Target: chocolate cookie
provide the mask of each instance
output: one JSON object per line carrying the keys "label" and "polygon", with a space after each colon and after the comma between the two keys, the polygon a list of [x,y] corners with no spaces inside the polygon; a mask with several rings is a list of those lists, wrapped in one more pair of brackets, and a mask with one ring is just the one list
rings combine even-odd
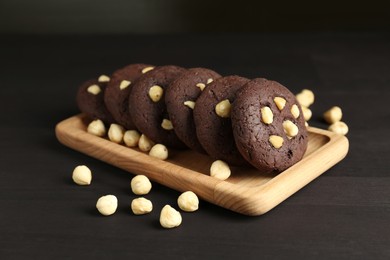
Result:
{"label": "chocolate cookie", "polygon": [[108,81],[110,80],[108,76],[103,75],[96,79],[92,79],[85,82],[79,87],[76,98],[77,104],[80,110],[92,119],[99,119],[108,124],[116,122],[112,116],[105,106],[104,101],[104,92]]}
{"label": "chocolate cookie", "polygon": [[142,75],[153,69],[154,67],[150,65],[142,64],[131,64],[114,72],[111,77],[104,92],[104,101],[107,108],[117,123],[121,125],[127,129],[136,129],[130,114],[129,112],[129,105],[128,101],[129,95],[131,91],[132,86],[137,79]]}
{"label": "chocolate cookie", "polygon": [[286,88],[277,82],[265,79],[259,78],[249,82],[239,90],[231,113],[234,136],[237,147],[245,159],[254,166],[263,172],[281,172],[299,161],[303,156],[306,150],[308,142],[307,133],[305,122],[301,108],[294,95]]}
{"label": "chocolate cookie", "polygon": [[201,152],[205,152],[198,140],[196,134],[195,125],[193,117],[193,110],[197,99],[205,87],[214,80],[221,77],[219,74],[211,70],[204,68],[192,68],[182,74],[172,82],[166,90],[165,99],[168,113],[176,134],[182,142],[183,141],[189,148]]}
{"label": "chocolate cookie", "polygon": [[151,139],[152,141],[176,148],[185,148],[185,146],[179,139],[174,132],[173,127],[166,109],[164,98],[166,89],[171,82],[182,73],[186,71],[186,69],[175,66],[160,66],[140,77],[134,84],[129,97],[130,114],[137,129]]}
{"label": "chocolate cookie", "polygon": [[237,76],[229,76],[217,79],[207,86],[197,100],[193,113],[196,127],[196,131],[198,139],[202,146],[209,155],[215,159],[219,159],[233,165],[242,165],[247,164],[239,152],[236,147],[233,137],[230,114],[230,107],[235,101],[236,91],[249,81],[249,79]]}

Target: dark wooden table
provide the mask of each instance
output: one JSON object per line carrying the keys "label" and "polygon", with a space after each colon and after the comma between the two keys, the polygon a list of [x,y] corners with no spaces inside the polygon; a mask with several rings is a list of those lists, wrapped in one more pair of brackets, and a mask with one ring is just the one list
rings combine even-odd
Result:
{"label": "dark wooden table", "polygon": [[[383,32],[359,33],[245,34],[231,34],[96,36],[22,36],[0,35],[0,148],[0,259],[71,259],[152,258],[197,259],[201,258],[280,259],[390,259],[390,251],[390,34]],[[178,192],[154,183],[152,191],[147,197],[154,202],[154,210],[150,215],[134,216],[128,208],[133,198],[129,185],[133,175],[62,146],[55,138],[54,129],[56,123],[78,112],[75,101],[75,91],[82,81],[136,62],[156,64],[174,64],[186,67],[209,67],[225,75],[236,74],[252,78],[265,77],[279,81],[296,93],[304,88],[312,89],[316,95],[311,125],[326,128],[321,119],[323,111],[334,105],[340,105],[344,112],[344,120],[349,126],[350,152],[344,160],[274,209],[260,217],[247,217],[201,201],[200,210],[194,213],[183,213],[183,223],[178,229],[166,230],[161,228],[158,221],[160,209],[166,204],[176,204]],[[118,212],[110,217],[102,217],[96,211],[95,204],[98,197],[107,193],[115,194],[119,200]],[[85,163],[92,169],[94,176],[92,185],[87,187],[76,186],[70,179],[74,166]]]}

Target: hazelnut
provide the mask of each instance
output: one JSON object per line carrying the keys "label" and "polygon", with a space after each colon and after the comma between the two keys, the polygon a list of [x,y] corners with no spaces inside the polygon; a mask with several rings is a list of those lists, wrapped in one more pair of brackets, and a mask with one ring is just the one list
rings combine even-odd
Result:
{"label": "hazelnut", "polygon": [[297,126],[291,121],[289,120],[287,120],[283,122],[283,125],[284,131],[288,137],[293,137],[297,135],[299,131]]}
{"label": "hazelnut", "polygon": [[101,137],[105,136],[106,134],[106,129],[104,123],[99,119],[95,119],[97,120],[94,120],[90,123],[89,124],[87,128],[87,132],[94,135]]}
{"label": "hazelnut", "polygon": [[180,225],[182,221],[182,218],[180,212],[176,210],[172,207],[169,205],[165,205],[162,209],[160,215],[160,223],[162,227],[167,228],[172,228],[176,227]]}
{"label": "hazelnut", "polygon": [[115,195],[106,195],[99,198],[96,204],[96,207],[101,214],[106,216],[114,214],[116,210],[118,205],[118,201]]}
{"label": "hazelnut", "polygon": [[275,96],[274,101],[276,105],[280,111],[283,110],[284,106],[285,108],[286,100],[284,98],[280,97],[276,97]]}
{"label": "hazelnut", "polygon": [[195,102],[193,101],[185,101],[183,104],[188,107],[192,109],[194,109],[195,106]]}
{"label": "hazelnut", "polygon": [[75,183],[79,185],[88,185],[90,184],[92,179],[92,175],[91,171],[88,167],[84,165],[82,165],[75,167],[72,174],[72,178]]}
{"label": "hazelnut", "polygon": [[88,92],[94,95],[98,95],[101,91],[101,89],[98,85],[94,84],[95,85],[92,85],[87,88],[87,92]]}
{"label": "hazelnut", "polygon": [[218,103],[215,107],[215,111],[217,115],[223,118],[228,118],[230,117],[231,109],[231,104],[229,100],[227,99],[224,100]]}
{"label": "hazelnut", "polygon": [[295,104],[291,107],[291,110],[290,111],[293,116],[293,117],[297,119],[299,117],[300,113],[298,106]]}
{"label": "hazelnut", "polygon": [[122,80],[119,86],[120,90],[122,90],[128,87],[131,83],[131,81],[126,80]]}
{"label": "hazelnut", "polygon": [[141,136],[139,132],[135,130],[129,130],[124,133],[123,140],[126,145],[126,146],[131,147],[137,147],[139,142],[140,136]]}
{"label": "hazelnut", "polygon": [[156,158],[163,160],[166,160],[168,157],[168,150],[165,145],[159,144],[157,144],[153,146],[149,152],[149,155]]}
{"label": "hazelnut", "polygon": [[283,146],[283,141],[284,141],[282,137],[275,135],[270,135],[269,140],[269,141],[272,145],[274,147],[278,149]]}
{"label": "hazelnut", "polygon": [[133,177],[131,181],[131,188],[133,193],[137,195],[144,195],[149,193],[152,187],[152,185],[149,179],[144,175],[138,175],[134,177]]}
{"label": "hazelnut", "polygon": [[208,78],[206,84],[209,84],[214,81],[213,80],[212,78]]}
{"label": "hazelnut", "polygon": [[199,83],[195,85],[199,88],[200,88],[201,91],[203,91],[206,86],[204,83]]}
{"label": "hazelnut", "polygon": [[154,142],[148,138],[148,137],[143,134],[142,134],[139,140],[138,145],[139,149],[144,152],[146,152],[150,151],[150,150],[154,144]]}
{"label": "hazelnut", "polygon": [[342,122],[341,120],[330,125],[328,129],[329,130],[333,132],[338,134],[345,135],[348,133],[349,129],[346,123]]}
{"label": "hazelnut", "polygon": [[340,107],[336,106],[334,106],[323,114],[324,118],[327,123],[332,124],[341,120],[342,118],[342,111]]}
{"label": "hazelnut", "polygon": [[229,178],[231,174],[231,171],[228,164],[225,162],[221,160],[217,160],[213,162],[210,168],[210,176],[214,177],[221,180],[225,180]]}
{"label": "hazelnut", "polygon": [[179,208],[183,210],[183,211],[190,212],[196,211],[199,207],[199,200],[197,196],[194,192],[190,191],[186,191],[179,196],[177,201]]}
{"label": "hazelnut", "polygon": [[301,92],[296,95],[296,98],[297,100],[300,104],[302,106],[308,107],[314,103],[314,98],[315,100],[314,94],[311,90],[305,89],[304,88]]}
{"label": "hazelnut", "polygon": [[162,124],[161,122],[161,127],[166,130],[172,130],[173,128],[172,122],[171,121],[167,119],[163,119]]}
{"label": "hazelnut", "polygon": [[123,141],[123,137],[125,130],[121,125],[115,124],[111,124],[109,129],[108,132],[108,136],[109,140],[116,143],[120,143]]}
{"label": "hazelnut", "polygon": [[271,124],[273,121],[273,113],[271,109],[269,107],[265,106],[266,107],[261,108],[261,114],[262,122],[266,124]]}
{"label": "hazelnut", "polygon": [[109,82],[110,80],[110,78],[109,77],[105,75],[101,75],[98,79],[98,82]]}
{"label": "hazelnut", "polygon": [[148,72],[149,71],[153,70],[155,68],[152,66],[147,67],[143,68],[141,72],[143,73],[141,74],[144,74]]}
{"label": "hazelnut", "polygon": [[304,106],[301,106],[303,115],[305,120],[305,121],[309,121],[312,116],[312,111],[308,108]]}
{"label": "hazelnut", "polygon": [[131,207],[132,210],[135,215],[141,215],[149,213],[153,210],[153,205],[151,201],[143,197],[141,197],[132,200]]}
{"label": "hazelnut", "polygon": [[164,91],[162,87],[157,85],[152,86],[149,90],[149,94],[148,92],[150,99],[154,102],[158,102],[162,97]]}

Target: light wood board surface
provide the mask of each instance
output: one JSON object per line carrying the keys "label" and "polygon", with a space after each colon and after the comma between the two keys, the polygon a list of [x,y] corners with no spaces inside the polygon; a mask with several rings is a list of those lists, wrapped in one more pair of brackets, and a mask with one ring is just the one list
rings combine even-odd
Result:
{"label": "light wood board surface", "polygon": [[69,118],[57,124],[56,129],[56,136],[61,143],[71,148],[108,163],[134,174],[144,174],[154,181],[179,191],[186,191],[190,190],[196,193],[201,199],[242,214],[255,216],[266,213],[340,161],[348,154],[349,143],[346,137],[321,129],[309,127],[309,145],[304,157],[301,161],[279,174],[263,174],[254,168],[246,168],[232,167],[232,174],[227,180],[223,181],[209,176],[209,170],[213,160],[209,157],[191,150],[177,151],[169,150],[169,160],[163,161],[152,157],[147,154],[136,149],[127,147],[123,145],[114,143],[105,138],[94,136],[86,131],[88,121],[84,115],[80,114]]}

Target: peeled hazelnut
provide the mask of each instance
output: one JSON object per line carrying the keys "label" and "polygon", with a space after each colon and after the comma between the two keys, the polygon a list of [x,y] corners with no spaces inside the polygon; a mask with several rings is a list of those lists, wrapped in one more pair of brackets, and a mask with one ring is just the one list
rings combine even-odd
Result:
{"label": "peeled hazelnut", "polygon": [[105,136],[106,134],[106,129],[104,123],[99,119],[97,119],[88,124],[87,131],[87,132],[94,135],[101,137]]}
{"label": "peeled hazelnut", "polygon": [[177,201],[179,208],[183,210],[183,211],[190,212],[196,211],[199,207],[199,200],[197,196],[194,192],[190,191],[186,191],[179,196]]}
{"label": "peeled hazelnut", "polygon": [[126,146],[131,147],[137,147],[139,142],[140,136],[141,136],[139,132],[135,130],[129,130],[124,133],[123,140],[126,145]]}
{"label": "peeled hazelnut", "polygon": [[141,73],[142,71],[142,74],[148,73],[147,72],[152,70],[155,68],[152,66],[148,66],[150,67],[144,67],[146,68],[142,69]]}
{"label": "peeled hazelnut", "polygon": [[346,123],[342,122],[343,121],[338,121],[329,126],[328,130],[332,131],[333,132],[338,134],[345,135],[348,133],[349,129]]}
{"label": "peeled hazelnut", "polygon": [[300,93],[296,95],[296,98],[297,100],[300,104],[302,106],[308,107],[314,103],[314,98],[315,100],[314,94],[311,90],[305,89],[303,89]]}
{"label": "peeled hazelnut", "polygon": [[152,86],[149,90],[149,94],[148,92],[150,98],[153,102],[157,102],[162,98],[164,90],[163,89],[163,88],[157,85]]}
{"label": "peeled hazelnut", "polygon": [[284,106],[285,108],[286,100],[284,98],[280,97],[276,97],[275,96],[274,101],[276,105],[280,111],[283,110]]}
{"label": "peeled hazelnut", "polygon": [[94,84],[95,85],[92,85],[87,88],[87,92],[88,92],[94,95],[98,95],[101,91],[101,89],[98,85]]}
{"label": "peeled hazelnut", "polygon": [[223,118],[227,118],[230,117],[231,109],[231,104],[229,100],[227,99],[224,100],[218,103],[215,107],[215,111],[217,115]]}
{"label": "peeled hazelnut", "polygon": [[153,210],[153,205],[151,201],[143,197],[141,197],[132,200],[131,207],[132,210],[135,215],[141,215],[149,213]]}
{"label": "peeled hazelnut", "polygon": [[278,148],[282,147],[283,143],[283,141],[284,141],[282,137],[275,135],[271,135],[270,134],[269,141],[273,146],[274,147],[278,149]]}
{"label": "peeled hazelnut", "polygon": [[208,78],[207,80],[207,84],[209,84],[214,81],[213,80],[212,78]]}
{"label": "peeled hazelnut", "polygon": [[152,185],[149,179],[144,175],[138,175],[134,177],[133,178],[131,181],[131,188],[134,194],[139,195],[144,195],[149,193],[152,187]]}
{"label": "peeled hazelnut", "polygon": [[268,107],[266,106],[260,109],[261,113],[262,122],[266,124],[271,124],[273,121],[273,114],[272,110]]}
{"label": "peeled hazelnut", "polygon": [[298,127],[292,122],[293,121],[287,120],[283,122],[283,125],[284,131],[288,137],[293,137],[297,135],[299,130],[298,131]]}
{"label": "peeled hazelnut", "polygon": [[161,122],[161,127],[166,130],[172,130],[173,128],[172,122],[171,121],[167,119],[163,119],[162,124]]}
{"label": "peeled hazelnut", "polygon": [[299,117],[300,113],[298,106],[295,104],[291,107],[291,110],[290,111],[293,116],[293,117],[297,119]]}
{"label": "peeled hazelnut", "polygon": [[195,106],[195,102],[193,101],[185,101],[183,104],[188,107],[192,109],[194,109]]}
{"label": "peeled hazelnut", "polygon": [[165,205],[162,209],[160,215],[160,223],[162,227],[167,228],[172,228],[176,227],[180,225],[182,221],[182,218],[180,212],[176,210],[172,207],[169,205]]}
{"label": "peeled hazelnut", "polygon": [[303,115],[305,120],[305,121],[309,121],[312,116],[312,111],[308,108],[304,106],[301,106]]}
{"label": "peeled hazelnut", "polygon": [[148,137],[143,134],[142,134],[139,140],[138,145],[139,149],[144,152],[146,152],[150,151],[150,150],[154,144],[154,142],[148,138]]}
{"label": "peeled hazelnut", "polygon": [[163,160],[166,160],[168,157],[168,150],[165,145],[159,144],[157,144],[153,146],[149,152],[149,155],[156,158]]}
{"label": "peeled hazelnut", "polygon": [[109,82],[110,80],[110,78],[109,77],[105,75],[101,75],[98,79],[98,82]]}
{"label": "peeled hazelnut", "polygon": [[323,114],[324,118],[327,123],[332,124],[341,120],[342,118],[342,111],[340,107],[336,106],[334,106]]}
{"label": "peeled hazelnut", "polygon": [[200,88],[201,91],[203,91],[206,86],[204,83],[199,83],[195,85],[199,88]]}
{"label": "peeled hazelnut", "polygon": [[231,174],[231,171],[229,165],[225,162],[221,160],[217,160],[213,162],[210,168],[210,176],[214,177],[221,180],[225,180],[229,178]]}
{"label": "peeled hazelnut", "polygon": [[118,205],[118,201],[115,195],[107,195],[99,198],[96,204],[96,207],[101,214],[106,216],[114,214],[116,210]]}
{"label": "peeled hazelnut", "polygon": [[120,84],[119,88],[122,90],[128,87],[131,83],[131,81],[126,80],[122,80]]}
{"label": "peeled hazelnut", "polygon": [[109,129],[108,132],[108,136],[109,140],[116,143],[120,143],[123,141],[123,137],[125,130],[123,127],[117,124],[111,124]]}
{"label": "peeled hazelnut", "polygon": [[88,185],[90,184],[92,179],[92,175],[91,171],[88,167],[84,165],[82,165],[75,167],[72,174],[72,178],[75,183],[79,185]]}

